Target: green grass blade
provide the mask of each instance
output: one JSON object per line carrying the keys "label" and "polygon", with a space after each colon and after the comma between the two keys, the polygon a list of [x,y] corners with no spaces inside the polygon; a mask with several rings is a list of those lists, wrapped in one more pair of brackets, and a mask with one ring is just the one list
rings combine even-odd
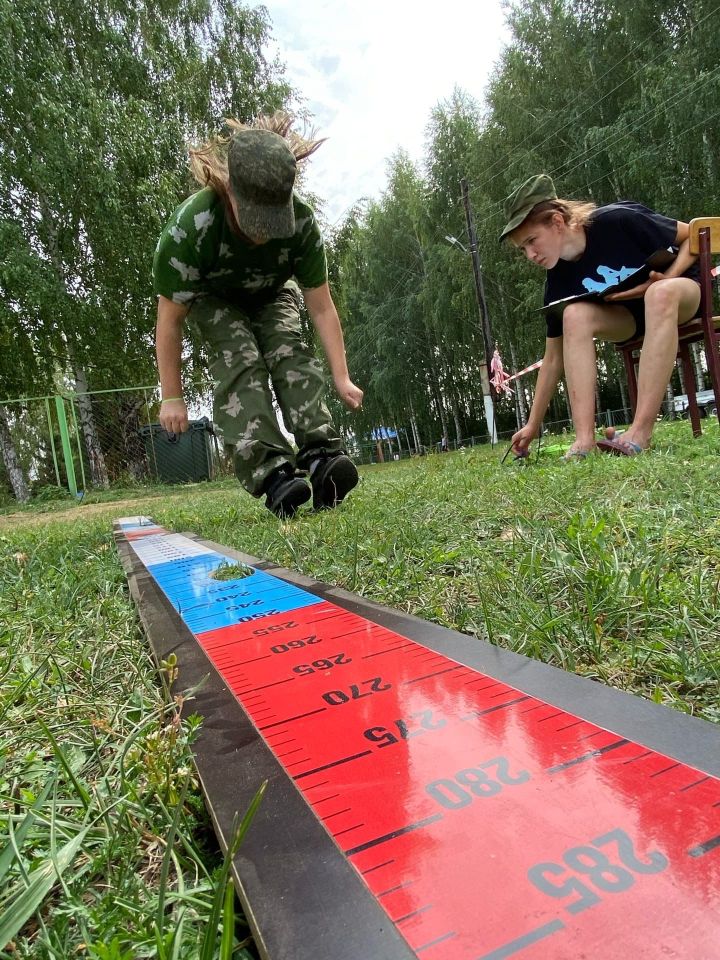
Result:
{"label": "green grass blade", "polygon": [[165,896],[173,847],[190,781],[189,774],[183,785],[166,840],[166,845],[158,885],[158,905],[156,917],[156,926],[157,936],[161,939],[163,935],[165,907]]}
{"label": "green grass blade", "polygon": [[186,918],[186,909],[183,905],[178,912],[175,925],[173,932],[172,948],[172,952],[170,956],[170,960],[180,960],[180,952],[183,946],[183,937]]}
{"label": "green grass blade", "polygon": [[71,768],[60,745],[56,740],[47,725],[38,717],[37,722],[50,741],[56,756],[78,793],[86,811],[90,808],[90,798],[89,794],[79,782]]}
{"label": "green grass blade", "polygon": [[54,859],[46,859],[32,874],[32,881],[10,904],[0,919],[0,948],[4,947],[18,932],[38,908],[60,876],[71,863],[80,848],[89,828],[85,828],[75,837],[61,848]]}
{"label": "green grass blade", "polygon": [[199,960],[213,960],[221,914],[226,895],[226,889],[233,860],[264,796],[268,781],[264,781],[255,795],[238,827],[233,826],[232,838],[225,856],[218,876],[216,889],[207,923]]}
{"label": "green grass blade", "polygon": [[[37,817],[35,811],[38,811],[44,804],[53,786],[54,778],[50,778],[26,815],[18,828],[14,833],[16,845],[19,849]],[[12,844],[8,844],[0,854],[0,881],[2,880],[15,857],[15,851]]]}
{"label": "green grass blade", "polygon": [[220,960],[232,960],[234,942],[235,918],[235,891],[232,879],[230,878],[226,884],[223,911],[222,933],[220,947]]}

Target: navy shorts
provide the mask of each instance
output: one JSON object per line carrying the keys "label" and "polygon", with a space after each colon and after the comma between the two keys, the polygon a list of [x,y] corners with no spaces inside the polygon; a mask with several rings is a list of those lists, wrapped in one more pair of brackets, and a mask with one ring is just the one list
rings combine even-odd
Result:
{"label": "navy shorts", "polygon": [[645,310],[644,299],[639,298],[622,302],[616,305],[622,306],[632,314],[635,324],[635,333],[624,341],[618,343],[617,345],[620,346],[645,336]]}

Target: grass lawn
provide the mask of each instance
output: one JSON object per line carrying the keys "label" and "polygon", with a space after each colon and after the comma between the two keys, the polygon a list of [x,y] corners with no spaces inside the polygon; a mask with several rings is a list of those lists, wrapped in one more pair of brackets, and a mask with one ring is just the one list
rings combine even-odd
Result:
{"label": "grass lawn", "polygon": [[0,516],[0,608],[2,747],[0,793],[4,852],[0,852],[0,931],[12,939],[0,957],[186,958],[231,956],[247,960],[255,955],[240,914],[227,924],[223,945],[211,912],[222,893],[221,860],[193,777],[190,748],[196,724],[179,724],[150,658],[112,540],[112,518],[145,512],[167,528],[194,533],[365,595],[369,598],[715,722],[720,721],[720,495],[720,430],[707,420],[703,437],[692,441],[687,423],[658,425],[654,454],[632,459],[599,456],[564,466],[553,452],[526,466],[499,463],[500,453],[481,448],[365,468],[359,487],[340,510],[280,523],[232,482],[97,495],[82,502],[52,502]]}

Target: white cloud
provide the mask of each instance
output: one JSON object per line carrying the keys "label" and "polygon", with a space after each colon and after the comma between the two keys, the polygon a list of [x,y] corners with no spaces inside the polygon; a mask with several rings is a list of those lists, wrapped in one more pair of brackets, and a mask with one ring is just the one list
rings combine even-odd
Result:
{"label": "white cloud", "polygon": [[306,182],[310,190],[326,199],[326,215],[331,222],[339,219],[348,207],[363,196],[378,197],[385,185],[387,160],[401,146],[417,161],[422,157],[425,131],[433,106],[450,96],[456,85],[481,101],[489,75],[499,57],[507,35],[500,0],[484,0],[472,4],[462,0],[447,0],[435,8],[406,0],[267,0],[277,54],[285,64],[288,81],[304,98],[313,115],[318,134],[329,138],[309,163]]}

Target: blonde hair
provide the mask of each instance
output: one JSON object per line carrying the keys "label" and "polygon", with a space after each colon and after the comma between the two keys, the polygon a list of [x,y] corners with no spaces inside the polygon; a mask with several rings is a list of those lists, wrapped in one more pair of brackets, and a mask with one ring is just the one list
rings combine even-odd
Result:
{"label": "blonde hair", "polygon": [[566,225],[571,228],[587,227],[591,219],[591,215],[598,205],[593,202],[562,199],[542,201],[535,206],[523,223],[523,226],[531,226],[541,223],[549,223],[555,213],[560,213]]}
{"label": "blonde hair", "polygon": [[254,129],[268,130],[282,136],[287,142],[297,161],[303,161],[318,149],[325,139],[307,138],[291,128],[295,118],[290,113],[281,110],[269,115],[260,115],[250,123],[244,123],[232,118],[226,118],[225,123],[230,132],[212,137],[204,143],[190,148],[190,171],[194,179],[201,187],[210,186],[227,204],[229,189],[229,181],[227,157],[229,143],[235,133],[241,130]]}

